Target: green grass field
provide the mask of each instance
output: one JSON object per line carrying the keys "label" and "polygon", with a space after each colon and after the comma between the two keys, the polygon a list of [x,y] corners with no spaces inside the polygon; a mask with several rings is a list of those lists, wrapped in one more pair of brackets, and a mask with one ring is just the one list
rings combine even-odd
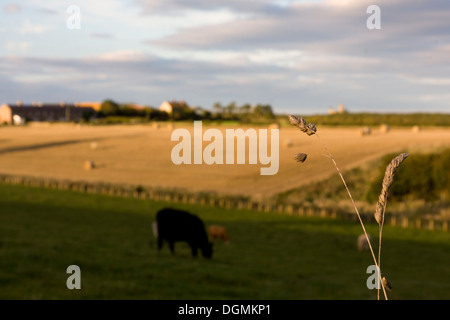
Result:
{"label": "green grass field", "polygon": [[[230,211],[223,209],[93,195],[64,191],[7,185],[0,185],[0,299],[287,299],[376,299],[376,292],[366,288],[366,268],[373,263],[370,252],[357,252],[355,238],[362,232],[359,224],[346,221],[280,215],[273,213],[259,213],[248,211]],[[384,227],[382,269],[391,281],[394,289],[388,293],[390,299],[450,299],[450,233]],[[220,224],[227,227],[231,238],[231,244],[215,243],[213,260],[191,257],[188,244],[176,243],[176,256],[170,254],[167,244],[159,254],[151,232],[151,224],[157,211],[164,206],[171,206],[188,210],[200,216],[207,224]],[[78,265],[81,269],[81,290],[69,290],[66,286],[67,275],[66,270],[69,265]],[[377,226],[369,225],[368,230],[376,241]]]}

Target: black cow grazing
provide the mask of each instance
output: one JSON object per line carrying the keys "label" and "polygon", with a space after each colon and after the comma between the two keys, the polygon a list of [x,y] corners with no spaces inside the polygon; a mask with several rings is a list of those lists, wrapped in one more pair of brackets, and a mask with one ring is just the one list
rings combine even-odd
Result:
{"label": "black cow grazing", "polygon": [[188,213],[189,212],[168,208],[166,208],[159,211],[156,216],[157,222],[158,245],[158,249],[160,252],[165,239],[169,244],[170,249],[173,255],[174,253],[174,242],[181,241],[186,241],[191,248],[193,257],[197,257],[197,250],[201,248],[202,254],[205,258],[212,258],[212,243],[209,242],[203,221],[195,215]]}

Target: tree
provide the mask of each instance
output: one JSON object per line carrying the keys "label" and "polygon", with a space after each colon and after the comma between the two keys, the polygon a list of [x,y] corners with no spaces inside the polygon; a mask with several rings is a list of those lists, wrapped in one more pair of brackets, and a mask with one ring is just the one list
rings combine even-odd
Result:
{"label": "tree", "polygon": [[246,103],[239,108],[241,112],[241,113],[246,114],[248,114],[249,113],[251,109],[251,105],[248,103]]}
{"label": "tree", "polygon": [[95,117],[96,113],[95,111],[91,110],[89,111],[83,111],[82,114],[82,118],[84,122],[89,122],[90,119],[94,117]]}
{"label": "tree", "polygon": [[230,102],[225,108],[227,111],[227,112],[230,116],[234,113],[237,108],[237,106],[236,102],[232,101],[234,102]]}
{"label": "tree", "polygon": [[268,119],[273,119],[274,117],[274,116],[271,105],[267,104],[265,105],[257,104],[253,112],[256,117],[262,117]]}
{"label": "tree", "polygon": [[210,111],[206,110],[202,110],[201,113],[202,118],[206,119],[210,119],[212,114],[211,113]]}
{"label": "tree", "polygon": [[257,104],[259,105],[256,105],[253,111],[253,114],[257,117],[262,117],[264,113],[264,111],[261,105]]}
{"label": "tree", "polygon": [[262,106],[263,112],[263,116],[268,119],[273,119],[274,117],[274,115],[271,105],[267,104]]}
{"label": "tree", "polygon": [[239,115],[240,121],[244,122],[248,122],[251,121],[251,110],[252,108],[250,104],[248,103],[246,103],[239,107]]}
{"label": "tree", "polygon": [[108,100],[103,101],[100,108],[101,113],[106,116],[115,115],[117,115],[119,111],[119,105],[115,102],[112,100],[108,99]]}
{"label": "tree", "polygon": [[216,102],[215,104],[214,102],[213,109],[216,114],[222,114],[223,110],[223,108],[220,102]]}

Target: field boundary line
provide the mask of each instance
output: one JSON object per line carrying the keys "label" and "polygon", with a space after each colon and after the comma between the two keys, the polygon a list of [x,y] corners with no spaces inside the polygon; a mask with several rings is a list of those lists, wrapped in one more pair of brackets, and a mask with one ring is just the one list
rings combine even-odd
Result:
{"label": "field boundary line", "polygon": [[[94,194],[159,201],[197,205],[219,207],[227,209],[248,210],[262,212],[274,212],[280,214],[348,220],[357,222],[357,216],[352,212],[344,212],[333,209],[318,208],[289,204],[279,204],[252,200],[245,197],[229,196],[220,195],[212,192],[188,192],[187,190],[144,187],[137,185],[118,184],[98,182],[92,182],[65,180],[61,180],[49,178],[0,174],[0,183],[4,184],[17,185],[72,191]],[[391,215],[384,223],[388,225],[405,228],[413,228],[427,230],[440,230],[445,232],[449,232],[449,220],[435,219],[415,217],[409,217],[397,215]],[[361,217],[364,222],[375,223],[374,215],[361,214]]]}

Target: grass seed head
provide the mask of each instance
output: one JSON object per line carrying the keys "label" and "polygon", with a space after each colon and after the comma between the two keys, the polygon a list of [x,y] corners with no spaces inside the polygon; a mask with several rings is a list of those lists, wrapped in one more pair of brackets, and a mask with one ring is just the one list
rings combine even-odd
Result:
{"label": "grass seed head", "polygon": [[408,153],[402,153],[393,159],[386,169],[384,178],[382,184],[382,188],[376,208],[374,216],[376,221],[380,224],[383,218],[384,212],[384,208],[386,204],[388,198],[389,192],[388,192],[393,182],[395,172],[400,165],[409,155]]}
{"label": "grass seed head", "polygon": [[306,121],[302,117],[298,117],[293,115],[289,115],[289,120],[290,124],[295,126],[299,128],[302,132],[304,132],[310,136],[311,135],[315,134],[317,130],[315,124],[309,123],[307,125]]}
{"label": "grass seed head", "polygon": [[382,276],[382,282],[384,287],[390,291],[392,290],[392,285],[388,279],[384,276]]}
{"label": "grass seed head", "polygon": [[302,162],[302,163],[306,160],[307,156],[308,155],[303,153],[299,153],[295,155],[294,159],[298,162]]}
{"label": "grass seed head", "polygon": [[317,130],[315,124],[311,123],[309,123],[306,127],[307,131],[306,132],[309,136],[315,134]]}

